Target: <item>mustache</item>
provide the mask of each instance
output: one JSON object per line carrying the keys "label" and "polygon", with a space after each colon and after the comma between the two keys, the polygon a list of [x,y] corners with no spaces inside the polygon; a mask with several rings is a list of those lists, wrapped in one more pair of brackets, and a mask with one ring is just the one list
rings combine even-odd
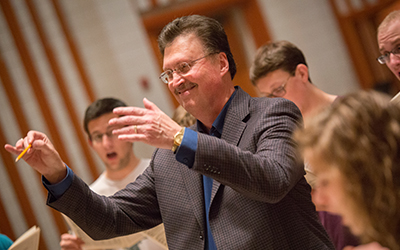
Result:
{"label": "mustache", "polygon": [[177,87],[174,91],[175,95],[179,95],[179,93],[192,88],[196,86],[197,86],[197,84],[190,82],[186,83],[183,83]]}

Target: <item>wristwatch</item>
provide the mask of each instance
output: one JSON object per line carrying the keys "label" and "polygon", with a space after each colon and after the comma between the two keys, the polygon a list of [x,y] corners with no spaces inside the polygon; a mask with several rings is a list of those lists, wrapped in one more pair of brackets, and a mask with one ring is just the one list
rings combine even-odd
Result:
{"label": "wristwatch", "polygon": [[175,153],[177,149],[181,144],[185,130],[185,127],[181,127],[183,128],[175,134],[174,137],[174,142],[171,150]]}

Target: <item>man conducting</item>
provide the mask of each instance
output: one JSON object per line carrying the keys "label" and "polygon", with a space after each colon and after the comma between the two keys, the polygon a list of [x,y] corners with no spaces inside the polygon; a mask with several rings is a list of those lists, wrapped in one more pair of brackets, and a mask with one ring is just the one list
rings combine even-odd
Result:
{"label": "man conducting", "polygon": [[66,214],[90,235],[100,239],[113,237],[145,230],[164,222],[168,249],[335,249],[318,219],[310,194],[310,187],[304,179],[304,168],[297,155],[296,145],[292,139],[292,133],[301,121],[301,113],[293,103],[284,99],[252,98],[239,87],[234,87],[232,80],[237,71],[225,32],[220,22],[206,16],[192,15],[175,19],[164,27],[158,39],[164,70],[160,77],[181,105],[199,121],[189,128],[181,127],[151,102],[144,98],[144,108],[133,107],[117,108],[113,112],[120,117],[111,119],[108,124],[121,127],[112,131],[120,140],[133,142],[140,141],[156,147],[149,166],[137,180],[112,196],[103,197],[96,194],[65,165],[45,134],[32,130],[14,146],[8,144],[4,147],[11,153],[18,154],[31,143],[32,147],[22,159],[44,176],[43,183],[49,191],[48,205]]}

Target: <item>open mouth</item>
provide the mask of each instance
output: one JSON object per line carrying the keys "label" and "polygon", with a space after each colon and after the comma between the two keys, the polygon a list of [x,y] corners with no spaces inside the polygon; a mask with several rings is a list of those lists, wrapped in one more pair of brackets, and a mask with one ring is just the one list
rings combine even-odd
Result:
{"label": "open mouth", "polygon": [[117,153],[113,152],[109,153],[107,153],[107,158],[109,159],[113,159],[117,157]]}

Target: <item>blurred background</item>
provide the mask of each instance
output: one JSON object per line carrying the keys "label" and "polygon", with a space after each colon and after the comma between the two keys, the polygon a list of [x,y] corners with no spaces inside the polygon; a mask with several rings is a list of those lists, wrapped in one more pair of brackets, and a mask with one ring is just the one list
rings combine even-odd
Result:
{"label": "blurred background", "polygon": [[[14,240],[33,225],[37,225],[42,229],[40,249],[59,249],[60,235],[68,230],[60,214],[45,206],[47,190],[42,186],[40,176],[23,161],[14,162],[14,157],[4,150],[3,144],[13,144],[31,129],[42,131],[48,135],[65,161],[81,178],[90,183],[103,171],[103,165],[89,147],[83,129],[83,117],[86,107],[97,98],[108,97],[120,98],[130,105],[143,107],[142,101],[145,97],[152,101],[170,116],[178,104],[158,77],[162,70],[162,59],[157,47],[157,37],[163,26],[177,17],[190,14],[201,14],[216,18],[224,25],[238,69],[234,82],[253,96],[259,96],[248,79],[250,63],[257,48],[270,40],[287,40],[298,46],[306,56],[312,82],[326,92],[341,95],[361,89],[377,89],[392,95],[400,90],[399,83],[385,65],[380,65],[375,59],[379,54],[376,39],[376,29],[382,19],[391,11],[400,8],[400,0],[84,0],[0,0],[0,145],[0,232]],[[141,157],[151,157],[152,147],[135,142],[135,153]]]}

